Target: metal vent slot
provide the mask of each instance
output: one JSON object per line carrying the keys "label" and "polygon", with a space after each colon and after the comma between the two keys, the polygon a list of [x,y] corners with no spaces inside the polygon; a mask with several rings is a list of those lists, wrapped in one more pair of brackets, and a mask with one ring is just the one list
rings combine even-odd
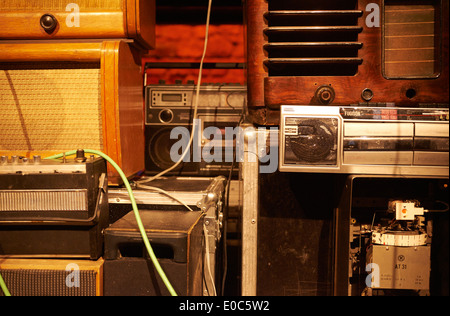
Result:
{"label": "metal vent slot", "polygon": [[0,211],[8,212],[35,211],[88,211],[87,200],[87,190],[63,190],[59,191],[41,190],[27,190],[23,191],[17,190],[11,190],[7,191],[0,191]]}
{"label": "metal vent slot", "polygon": [[[269,57],[263,62],[269,72],[269,76],[354,76],[358,71],[358,66],[364,61],[358,57],[358,52],[364,45],[358,41],[358,36],[362,29],[358,24],[358,19],[363,15],[362,11],[354,9],[355,1],[343,1],[333,6],[329,5],[326,11],[322,7],[313,5],[313,1],[305,1],[300,9],[297,4],[292,11],[285,8],[289,1],[282,1],[281,9],[271,10],[264,15],[268,25],[264,32],[269,42],[264,47]],[[271,1],[269,7],[274,8]]]}

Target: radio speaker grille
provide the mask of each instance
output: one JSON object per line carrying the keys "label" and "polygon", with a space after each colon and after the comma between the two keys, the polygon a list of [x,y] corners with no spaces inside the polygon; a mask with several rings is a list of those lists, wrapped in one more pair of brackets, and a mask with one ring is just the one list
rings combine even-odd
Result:
{"label": "radio speaker grille", "polygon": [[[12,296],[98,296],[103,295],[103,258],[96,261],[88,260],[69,260],[47,259],[0,259],[0,272]],[[0,296],[3,296],[3,291],[0,290]]]}
{"label": "radio speaker grille", "polygon": [[[95,296],[95,288],[91,286],[69,287],[66,284],[66,278],[69,273],[63,270],[35,270],[2,270],[1,272],[3,277],[10,288],[11,294],[15,296]],[[92,271],[80,271],[80,284],[88,285],[89,284],[95,284],[95,273]]]}
{"label": "radio speaker grille", "polygon": [[[22,1],[0,0],[0,11],[28,10],[36,10],[44,8],[47,10],[59,10],[63,11],[67,9],[66,8],[69,2],[64,0],[40,0]],[[77,4],[80,8],[80,10],[90,10],[102,8],[100,9],[104,10],[113,10],[122,9],[123,4],[123,0],[85,0],[83,1],[77,1]]]}
{"label": "radio speaker grille", "polygon": [[84,64],[86,65],[63,63],[45,63],[37,66],[13,63],[1,65],[0,76],[0,118],[0,151],[23,152],[45,151],[49,150],[58,151],[72,150],[74,148],[89,148],[101,150],[103,145],[101,107],[100,72],[100,66],[96,64]]}
{"label": "radio speaker grille", "polygon": [[434,77],[439,74],[439,46],[440,41],[439,30],[440,26],[439,19],[439,7],[436,1],[432,0],[424,1],[419,1],[415,4],[406,4],[399,1],[392,0],[385,2],[384,27],[384,75],[389,78],[425,78]]}

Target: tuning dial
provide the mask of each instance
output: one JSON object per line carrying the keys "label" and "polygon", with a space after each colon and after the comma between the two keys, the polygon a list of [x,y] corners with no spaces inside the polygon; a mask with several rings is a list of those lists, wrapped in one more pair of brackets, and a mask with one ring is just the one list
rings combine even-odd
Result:
{"label": "tuning dial", "polygon": [[332,103],[335,97],[335,93],[333,88],[332,87],[327,85],[322,85],[324,86],[320,86],[316,91],[316,95],[315,93],[316,98],[321,104],[326,105]]}
{"label": "tuning dial", "polygon": [[40,22],[40,24],[46,33],[51,34],[56,28],[58,23],[56,18],[53,15],[49,14],[45,14],[41,17]]}
{"label": "tuning dial", "polygon": [[374,94],[372,90],[367,88],[363,90],[361,96],[364,101],[368,102],[373,99]]}

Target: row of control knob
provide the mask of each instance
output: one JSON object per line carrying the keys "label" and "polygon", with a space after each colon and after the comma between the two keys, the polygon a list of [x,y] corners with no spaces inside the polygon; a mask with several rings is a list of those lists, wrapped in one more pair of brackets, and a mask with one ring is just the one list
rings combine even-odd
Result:
{"label": "row of control knob", "polygon": [[11,156],[11,159],[9,160],[8,156],[0,156],[0,164],[5,164],[10,163],[14,164],[21,163],[40,163],[41,161],[41,156],[39,155],[35,155],[32,160],[26,157],[20,156]]}
{"label": "row of control knob", "polygon": [[[5,165],[9,163],[14,164],[38,164],[46,162],[44,161],[50,162],[47,160],[42,160],[42,159],[40,155],[34,155],[32,160],[26,157],[21,156],[13,155],[10,160],[8,156],[0,156],[0,165]],[[62,160],[59,162],[64,163],[69,162],[82,163],[86,162],[87,158],[86,159],[85,153],[83,149],[78,149],[74,158],[70,160],[66,159],[65,155],[62,156]],[[90,155],[89,159],[94,161],[95,157],[94,155]]]}

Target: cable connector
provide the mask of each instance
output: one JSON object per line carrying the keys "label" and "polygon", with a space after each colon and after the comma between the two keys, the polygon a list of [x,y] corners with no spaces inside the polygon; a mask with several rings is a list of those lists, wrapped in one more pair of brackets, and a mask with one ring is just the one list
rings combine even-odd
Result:
{"label": "cable connector", "polygon": [[414,201],[402,201],[396,200],[398,201],[392,201],[390,207],[391,210],[394,211],[396,216],[396,220],[414,220],[416,215],[417,216],[424,215],[424,213],[428,211],[423,208],[424,207],[418,207],[418,203]]}

